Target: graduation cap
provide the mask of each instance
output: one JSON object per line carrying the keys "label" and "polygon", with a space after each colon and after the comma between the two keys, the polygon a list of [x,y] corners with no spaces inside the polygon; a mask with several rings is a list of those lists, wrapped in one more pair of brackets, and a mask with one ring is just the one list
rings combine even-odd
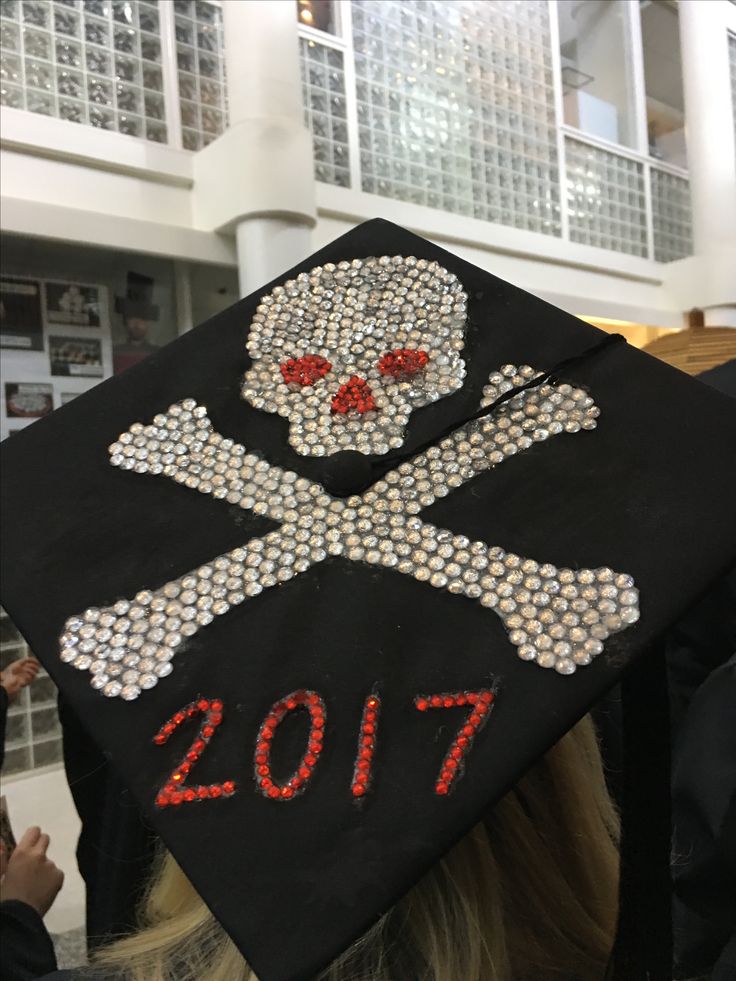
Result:
{"label": "graduation cap", "polygon": [[[734,404],[719,393],[397,226],[376,219],[351,231],[261,290],[29,428],[4,446],[4,604],[31,646],[132,791],[146,816],[262,981],[294,981],[311,977],[358,937],[423,875],[605,693],[623,678],[631,694],[623,707],[639,767],[638,795],[663,791],[633,831],[624,829],[624,878],[642,885],[650,844],[667,858],[666,776],[654,765],[667,741],[655,647],[664,630],[736,557]],[[667,935],[667,910],[654,924],[651,897],[640,887],[638,905],[622,908],[622,925],[637,942],[619,946],[617,978],[667,977],[660,946],[659,974],[643,961],[649,932]]]}

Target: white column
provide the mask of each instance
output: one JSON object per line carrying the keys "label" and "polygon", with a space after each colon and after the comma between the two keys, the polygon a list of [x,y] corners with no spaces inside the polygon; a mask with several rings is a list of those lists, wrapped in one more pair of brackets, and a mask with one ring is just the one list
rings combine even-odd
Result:
{"label": "white column", "polygon": [[[263,167],[250,165],[264,181],[269,181],[268,159],[274,152],[272,137],[275,129],[304,129],[298,45],[298,28],[295,4],[276,0],[228,0],[223,7],[228,96],[231,128],[243,123],[264,137],[248,150],[255,155],[264,154]],[[294,147],[284,148],[289,154],[288,167],[279,168],[282,174],[290,168],[303,184],[307,173],[311,179],[311,201],[305,201],[301,214],[285,203],[280,214],[278,205],[273,208],[274,187],[270,188],[270,207],[260,212],[239,216],[235,224],[241,294],[246,295],[309,255],[311,247],[310,230],[314,223],[314,184],[311,145],[303,142],[308,151],[294,154]]]}
{"label": "white column", "polygon": [[692,281],[700,280],[701,297],[694,296],[694,305],[703,308],[707,325],[736,327],[736,276],[734,269],[736,242],[736,150],[732,115],[727,33],[728,20],[733,18],[734,6],[724,0],[680,0],[679,10],[682,62],[686,114],[687,153],[690,175],[694,252],[700,272]]}
{"label": "white column", "polygon": [[185,333],[194,326],[192,304],[190,264],[177,259],[174,263],[175,309],[178,335]]}

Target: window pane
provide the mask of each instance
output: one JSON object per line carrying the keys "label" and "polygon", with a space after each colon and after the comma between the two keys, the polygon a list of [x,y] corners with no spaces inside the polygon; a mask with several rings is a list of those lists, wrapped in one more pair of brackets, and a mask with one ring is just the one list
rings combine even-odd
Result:
{"label": "window pane", "polygon": [[565,122],[587,134],[630,147],[635,146],[635,123],[630,48],[626,26],[626,4],[611,0],[558,0],[561,62]]}
{"label": "window pane", "polygon": [[645,79],[647,121],[649,150],[652,156],[685,167],[687,166],[684,121],[684,106],[678,12],[675,5],[661,0],[646,0],[640,4]]}
{"label": "window pane", "polygon": [[333,34],[337,34],[337,29],[332,0],[296,0],[297,17],[300,24]]}

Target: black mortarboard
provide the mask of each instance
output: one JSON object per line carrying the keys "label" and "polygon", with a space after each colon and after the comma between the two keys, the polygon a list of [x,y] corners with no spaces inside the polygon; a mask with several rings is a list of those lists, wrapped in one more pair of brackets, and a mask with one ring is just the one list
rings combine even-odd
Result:
{"label": "black mortarboard", "polygon": [[[146,815],[262,981],[295,981],[313,976],[391,905],[622,676],[639,679],[637,712],[647,718],[646,676],[624,671],[736,557],[736,414],[731,400],[625,344],[608,344],[600,331],[393,224],[372,220],[342,237],[273,283],[13,438],[4,448],[4,604],[38,656],[132,790]],[[652,716],[651,746],[663,740]],[[495,410],[471,422],[482,404]]]}
{"label": "black mortarboard", "polygon": [[126,281],[126,295],[115,297],[115,310],[126,318],[136,317],[148,321],[157,321],[159,316],[159,307],[153,303],[154,280],[150,277],[133,271],[128,271]]}

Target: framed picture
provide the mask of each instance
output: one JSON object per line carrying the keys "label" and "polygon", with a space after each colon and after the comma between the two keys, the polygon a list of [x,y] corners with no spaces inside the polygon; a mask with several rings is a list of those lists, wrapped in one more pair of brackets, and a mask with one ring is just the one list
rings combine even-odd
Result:
{"label": "framed picture", "polygon": [[64,325],[86,327],[99,327],[101,322],[100,317],[100,287],[69,283],[48,281],[44,283],[46,303],[46,319],[49,326]]}
{"label": "framed picture", "polygon": [[5,391],[6,413],[8,418],[39,418],[48,414],[53,410],[53,390],[51,385],[45,384],[19,382],[17,383],[5,383]]}
{"label": "framed picture", "polygon": [[61,392],[60,395],[60,402],[61,406],[62,406],[75,399],[81,393],[75,392]]}
{"label": "framed picture", "polygon": [[40,283],[36,281],[2,276],[0,280],[0,347],[42,351],[44,346],[43,337]]}
{"label": "framed picture", "polygon": [[51,374],[55,376],[96,377],[103,377],[101,341],[97,339],[49,335],[49,355]]}

